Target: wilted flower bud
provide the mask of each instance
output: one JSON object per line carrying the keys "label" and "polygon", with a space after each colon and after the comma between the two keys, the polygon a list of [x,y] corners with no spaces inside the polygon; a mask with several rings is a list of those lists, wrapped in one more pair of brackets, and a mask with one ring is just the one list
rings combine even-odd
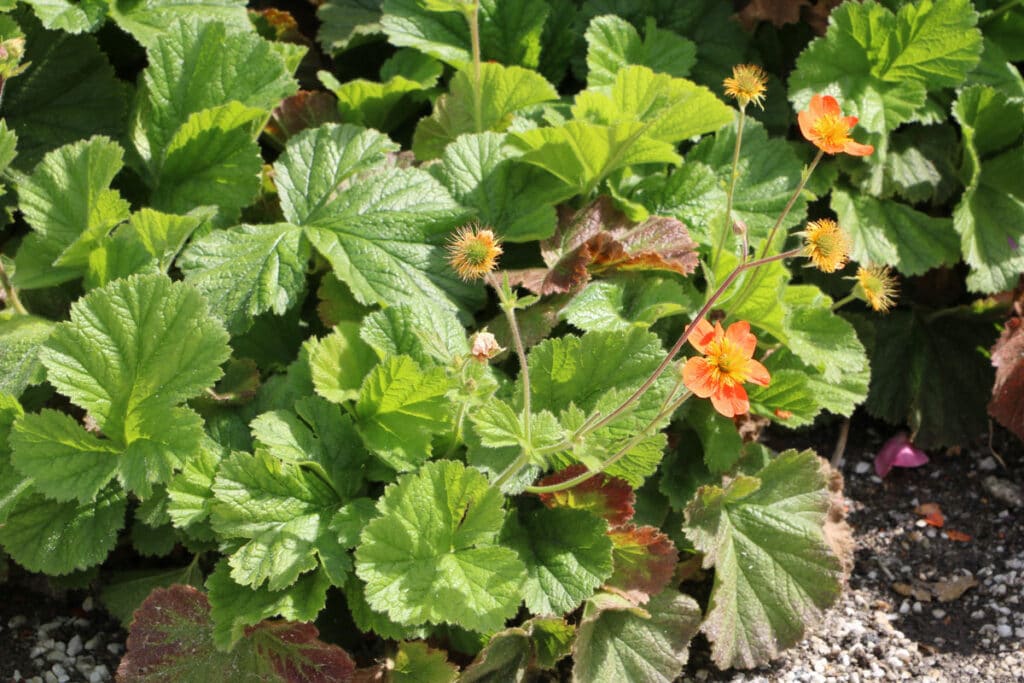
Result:
{"label": "wilted flower bud", "polygon": [[29,64],[21,64],[25,51],[25,38],[17,24],[9,17],[0,15],[0,81],[5,81],[21,73],[27,68]]}
{"label": "wilted flower bud", "polygon": [[846,264],[850,249],[850,241],[846,234],[833,219],[822,219],[808,223],[804,231],[805,240],[804,253],[819,270],[828,273],[832,273],[840,269]]}
{"label": "wilted flower bud", "polygon": [[459,229],[448,243],[449,262],[460,278],[467,281],[482,278],[494,270],[497,264],[497,257],[503,253],[499,240],[490,228],[482,228],[474,223]]}
{"label": "wilted flower bud", "polygon": [[481,362],[486,362],[506,350],[498,344],[495,336],[486,330],[473,335],[471,353],[475,359]]}
{"label": "wilted flower bud", "polygon": [[732,230],[735,236],[740,236],[746,234],[748,229],[746,223],[742,219],[736,218],[732,225]]}
{"label": "wilted flower bud", "polygon": [[853,294],[864,301],[875,311],[884,313],[889,311],[895,303],[898,290],[898,284],[889,266],[870,266],[858,268],[855,278],[857,283],[854,287]]}
{"label": "wilted flower bud", "polygon": [[766,91],[767,74],[760,66],[747,64],[733,66],[732,77],[724,79],[723,84],[725,94],[737,100],[741,108],[745,108],[748,103],[752,102],[763,110],[762,102]]}

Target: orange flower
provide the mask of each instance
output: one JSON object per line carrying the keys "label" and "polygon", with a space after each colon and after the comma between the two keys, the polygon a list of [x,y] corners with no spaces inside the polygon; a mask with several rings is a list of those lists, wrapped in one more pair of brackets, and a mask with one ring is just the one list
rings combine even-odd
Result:
{"label": "orange flower", "polygon": [[756,338],[750,331],[749,323],[741,321],[732,324],[725,332],[719,322],[713,325],[702,318],[687,339],[705,357],[690,357],[681,369],[684,385],[700,398],[710,398],[715,409],[724,416],[729,417],[747,413],[749,409],[748,396],[741,383],[749,381],[766,387],[771,379],[768,370],[759,362],[752,359],[756,344]]}
{"label": "orange flower", "polygon": [[857,124],[857,117],[851,116],[843,117],[837,101],[831,96],[814,95],[811,100],[807,109],[798,113],[798,121],[801,132],[806,139],[828,154],[846,153],[855,156],[864,156],[872,154],[874,150],[873,146],[857,143],[849,137],[849,132]]}

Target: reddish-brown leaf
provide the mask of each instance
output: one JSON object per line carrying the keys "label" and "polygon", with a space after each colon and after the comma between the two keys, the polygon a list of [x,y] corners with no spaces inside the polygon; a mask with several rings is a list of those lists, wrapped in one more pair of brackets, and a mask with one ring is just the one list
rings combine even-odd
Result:
{"label": "reddish-brown leaf", "polygon": [[214,646],[209,602],[205,594],[192,586],[175,585],[154,590],[136,611],[129,632],[126,652],[117,670],[117,680],[121,683],[172,683],[195,680],[222,680],[285,681],[291,683],[326,683],[330,681],[349,682],[356,667],[353,661],[341,648],[318,641],[316,628],[310,624],[281,621],[265,621],[246,630],[246,637],[229,652],[220,651]]}
{"label": "reddish-brown leaf", "polygon": [[1001,424],[1016,434],[1019,438],[1024,439],[1024,318],[1014,317],[1009,320],[1002,334],[992,349],[992,362],[996,369],[996,373],[992,398],[988,406],[988,413]]}
{"label": "reddish-brown leaf", "polygon": [[972,537],[968,534],[955,530],[947,529],[945,533],[950,540],[961,542],[968,542],[972,540]]}
{"label": "reddish-brown leaf", "polygon": [[294,95],[285,99],[274,109],[264,131],[282,147],[287,140],[305,129],[317,127],[326,123],[339,122],[340,118],[336,100],[332,94],[321,91],[311,91],[301,90]]}
{"label": "reddish-brown leaf", "polygon": [[768,21],[778,28],[786,24],[796,23],[800,21],[802,7],[810,5],[810,0],[750,0],[743,9],[738,12],[737,16],[744,28],[750,30],[762,21]]}
{"label": "reddish-brown leaf", "polygon": [[563,207],[559,213],[559,225],[554,235],[541,243],[541,252],[548,269],[534,268],[508,272],[511,282],[542,295],[574,291],[586,284],[592,274],[642,270],[670,271],[683,275],[690,275],[697,267],[697,246],[682,223],[675,218],[654,216],[638,225],[628,220],[607,197],[601,197],[584,209],[572,214]]}
{"label": "reddish-brown leaf", "polygon": [[678,554],[674,544],[669,537],[653,526],[626,525],[612,529],[608,534],[613,542],[614,573],[605,586],[637,604],[643,604],[666,587],[673,577],[678,559]]}
{"label": "reddish-brown leaf", "polygon": [[318,639],[318,630],[312,624],[286,621],[264,621],[246,630],[246,635],[253,641],[257,653],[265,659],[276,674],[289,683],[327,683],[351,680],[355,671],[355,663],[347,653],[337,646],[324,643]]}
{"label": "reddish-brown leaf", "polygon": [[[626,481],[601,473],[569,489],[553,493],[540,494],[541,501],[550,508],[563,507],[588,510],[606,519],[611,527],[617,526],[627,523],[634,515],[635,493]],[[567,468],[542,479],[538,484],[544,486],[561,483],[587,471],[586,465],[575,464]]]}
{"label": "reddish-brown leaf", "polygon": [[915,508],[915,513],[923,517],[925,522],[932,526],[941,528],[944,524],[944,516],[938,503],[923,503]]}

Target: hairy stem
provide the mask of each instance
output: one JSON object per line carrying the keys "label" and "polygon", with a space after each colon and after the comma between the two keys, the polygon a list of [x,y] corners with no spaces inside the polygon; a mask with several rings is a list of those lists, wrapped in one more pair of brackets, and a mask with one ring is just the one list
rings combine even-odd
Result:
{"label": "hairy stem", "polygon": [[467,21],[470,33],[473,68],[474,118],[476,132],[483,132],[482,109],[481,56],[479,26],[479,1],[473,4],[472,11],[466,14]]}
{"label": "hairy stem", "polygon": [[726,207],[723,230],[721,234],[710,264],[710,272],[714,273],[716,267],[728,235],[732,232],[732,209],[736,184],[739,176],[738,163],[745,121],[745,105],[739,108],[739,117],[737,125],[737,131],[732,160],[732,167],[729,187],[726,199]]}
{"label": "hairy stem", "polygon": [[797,200],[814,170],[824,155],[824,151],[819,149],[815,157],[809,166],[803,174],[797,187],[770,231],[762,249],[761,258],[765,257],[772,244],[776,233]]}

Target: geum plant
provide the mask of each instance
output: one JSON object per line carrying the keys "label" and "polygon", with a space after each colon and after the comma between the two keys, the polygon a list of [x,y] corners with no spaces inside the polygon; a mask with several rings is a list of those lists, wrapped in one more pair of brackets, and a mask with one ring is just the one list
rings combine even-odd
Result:
{"label": "geum plant", "polygon": [[[823,155],[867,156],[834,97],[816,94],[797,121],[818,154],[804,169],[787,142],[770,139],[745,109],[762,103],[767,86],[759,68],[739,65],[724,85],[738,113],[683,74],[649,68],[638,32],[617,16],[595,16],[587,32],[589,83],[568,105],[535,69],[481,60],[481,3],[387,2],[383,24],[395,45],[414,45],[454,70],[450,85],[412,135],[415,165],[384,133],[350,124],[315,125],[286,139],[283,151],[263,177],[256,137],[279,100],[293,93],[300,52],[223,20],[180,20],[164,31],[115,17],[148,50],[125,135],[98,136],[48,147],[23,125],[34,159],[19,168],[15,132],[0,130],[19,209],[30,229],[14,259],[2,260],[6,310],[24,352],[0,400],[0,543],[12,559],[31,570],[62,576],[100,566],[122,538],[143,555],[167,556],[173,568],[109,576],[104,600],[133,625],[120,676],[127,681],[260,678],[345,680],[357,668],[352,656],[305,623],[347,614],[355,628],[329,637],[392,680],[513,680],[558,670],[582,681],[671,681],[680,674],[692,635],[703,629],[719,667],[753,667],[790,645],[837,595],[850,558],[836,475],[813,452],[776,452],[742,439],[735,426],[757,416],[790,426],[808,424],[822,410],[849,415],[868,391],[867,359],[852,326],[816,285],[793,282],[790,259],[833,273],[845,264],[851,242],[832,218],[805,221],[810,175]],[[866,264],[851,293],[879,311],[892,304],[891,276]],[[456,18],[470,45],[443,50],[408,27]],[[22,15],[31,60],[34,41],[57,52],[62,40]],[[681,588],[714,570],[711,594],[703,607]],[[650,27],[645,37],[692,57],[692,43]],[[133,200],[131,205],[111,183],[127,164]],[[477,326],[489,290],[500,314]],[[316,311],[304,305],[309,281],[318,281]],[[104,71],[112,98],[123,97],[121,84]],[[583,333],[553,336],[562,320]],[[25,97],[14,78],[7,96]]]}

